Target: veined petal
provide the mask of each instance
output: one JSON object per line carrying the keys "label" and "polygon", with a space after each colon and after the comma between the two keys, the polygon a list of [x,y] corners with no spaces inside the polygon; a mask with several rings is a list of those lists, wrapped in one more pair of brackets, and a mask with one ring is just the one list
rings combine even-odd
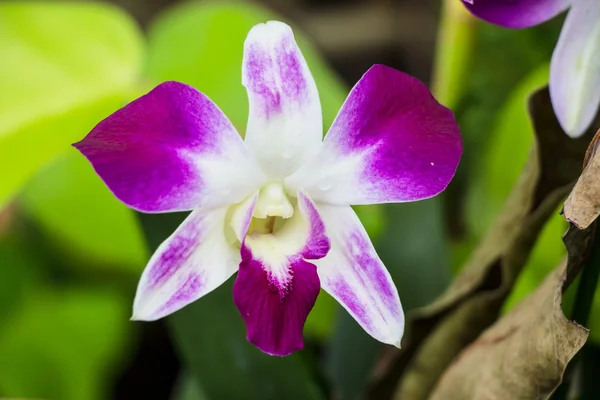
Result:
{"label": "veined petal", "polygon": [[377,255],[363,226],[350,206],[319,205],[318,209],[327,230],[331,243],[331,248],[327,256],[315,262],[322,288],[338,301],[355,319],[365,331],[379,341],[399,347],[404,330],[404,315],[396,287],[387,270]]}
{"label": "veined petal", "polygon": [[281,178],[292,172],[316,150],[322,139],[322,113],[316,85],[303,56],[295,41],[291,28],[282,22],[271,21],[252,28],[245,42],[242,75],[242,81],[247,90],[249,99],[249,117],[245,141],[248,147],[254,154],[263,168],[271,178]]}
{"label": "veined petal", "polygon": [[165,82],[147,94],[135,100],[102,121],[81,141],[74,145],[91,163],[98,174],[116,196],[127,205],[142,212],[157,212],[186,211],[200,206],[213,207],[239,202],[264,183],[264,174],[248,154],[241,138],[227,118],[210,99],[192,87],[178,82]]}
{"label": "veined petal", "polygon": [[561,126],[570,137],[580,137],[590,125],[596,115],[600,101],[600,46],[600,0],[576,0],[573,4],[564,23],[558,43],[553,54],[550,73],[550,93],[554,109]]}
{"label": "veined petal", "polygon": [[[228,241],[225,235],[227,207],[208,210],[197,209],[193,211],[170,237],[162,243],[151,258],[141,277],[134,302],[133,315],[132,319],[149,321],[161,318],[174,312],[214,290],[236,272],[241,259],[239,250]],[[251,219],[242,217],[231,221],[231,227],[236,232],[247,232]],[[256,194],[240,205],[237,211],[240,215],[250,215],[256,199]]]}
{"label": "veined petal", "polygon": [[324,225],[312,201],[301,193],[298,199],[298,212],[278,231],[273,234],[250,233],[242,245],[242,260],[233,290],[234,302],[246,324],[248,340],[265,353],[284,356],[303,348],[302,330],[308,314],[313,307],[320,289],[319,279],[314,265],[305,260],[322,258],[329,251],[329,241],[325,234]]}
{"label": "veined petal", "polygon": [[439,104],[432,96],[426,86],[415,78],[383,65],[374,65],[361,79],[352,90],[327,135],[318,153],[285,180],[286,186],[292,191],[301,190],[308,194],[314,201],[339,205],[413,201],[431,197],[444,190],[454,175],[462,153],[462,141],[460,132],[451,111]]}
{"label": "veined petal", "polygon": [[566,9],[572,4],[581,0],[462,0],[466,7],[476,16],[491,23],[510,28],[524,28],[540,24],[554,17]]}

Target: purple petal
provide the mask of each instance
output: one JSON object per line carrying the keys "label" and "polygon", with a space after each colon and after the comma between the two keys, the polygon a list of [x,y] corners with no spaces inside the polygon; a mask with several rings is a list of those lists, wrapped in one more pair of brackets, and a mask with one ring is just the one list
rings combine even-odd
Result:
{"label": "purple petal", "polygon": [[307,317],[315,302],[320,289],[318,276],[314,265],[299,258],[289,262],[286,266],[290,279],[281,279],[266,273],[269,267],[259,259],[254,258],[250,250],[244,246],[242,253],[242,260],[233,290],[234,301],[247,327],[247,339],[265,353],[272,355],[285,356],[303,348],[302,330]]}
{"label": "purple petal", "polygon": [[462,0],[469,11],[476,16],[491,23],[510,28],[524,28],[540,24],[554,17],[568,8],[570,4],[575,3],[580,0]]}
{"label": "purple petal", "polygon": [[325,226],[320,215],[315,205],[310,198],[300,191],[298,194],[298,203],[301,213],[307,221],[308,227],[308,235],[303,248],[299,254],[306,259],[319,259],[326,256],[330,249],[330,241],[326,234]]}
{"label": "purple petal", "polygon": [[451,111],[439,104],[420,81],[399,71],[380,65],[374,65],[361,79],[352,90],[327,135],[319,152],[285,180],[289,190],[304,190],[314,201],[340,205],[414,201],[434,196],[444,190],[454,175],[462,153],[462,141],[460,131]]}
{"label": "purple petal", "polygon": [[245,42],[242,75],[242,81],[247,90],[249,99],[249,118],[245,140],[248,147],[255,155],[260,164],[272,179],[282,178],[297,168],[319,145],[322,139],[322,114],[316,85],[303,56],[295,41],[292,31],[286,24],[274,21],[252,27]]}
{"label": "purple petal", "polygon": [[580,137],[590,125],[596,115],[600,101],[600,45],[600,0],[576,0],[566,18],[559,40],[552,57],[550,76],[550,93],[554,109],[561,126],[570,137]]}
{"label": "purple petal", "polygon": [[229,121],[211,100],[190,86],[176,82],[166,82],[117,111],[98,124],[82,141],[74,145],[92,164],[96,171],[115,195],[127,205],[139,211],[150,212],[186,211],[202,205],[217,206],[239,202],[263,184],[264,176],[258,167],[250,160],[239,135]]}
{"label": "purple petal", "polygon": [[365,331],[379,341],[400,347],[400,343],[404,329],[404,315],[397,290],[388,272],[376,253],[359,219],[349,206],[318,205],[318,210],[324,222],[331,241],[331,249],[325,258],[315,261],[322,288],[338,301],[355,319]]}
{"label": "purple petal", "polygon": [[281,229],[271,234],[250,233],[243,244],[241,251],[242,258],[233,291],[234,302],[246,324],[248,340],[264,352],[273,355],[285,356],[303,347],[302,330],[307,317],[315,302],[320,289],[319,280],[315,266],[305,260],[323,258],[330,249],[329,240],[325,234],[325,227],[315,206],[309,198],[300,193],[298,199],[298,207],[293,215]]}
{"label": "purple petal", "polygon": [[[228,242],[225,235],[227,206],[215,209],[193,211],[173,234],[160,245],[150,260],[140,279],[134,303],[133,320],[156,320],[174,312],[214,290],[237,271],[240,260],[239,250]],[[244,217],[231,220],[231,228],[236,232],[247,232],[251,220]],[[241,204],[236,212],[242,216],[251,214],[256,199],[256,195]]]}

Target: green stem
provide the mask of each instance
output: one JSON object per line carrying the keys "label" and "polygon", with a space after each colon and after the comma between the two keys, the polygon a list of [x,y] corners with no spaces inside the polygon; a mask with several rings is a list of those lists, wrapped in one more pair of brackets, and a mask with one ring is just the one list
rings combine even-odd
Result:
{"label": "green stem", "polygon": [[[600,232],[596,231],[590,255],[581,272],[571,316],[573,320],[582,325],[587,326],[593,305],[593,301],[600,277]],[[589,345],[585,345],[579,353],[571,360],[568,371],[565,375],[566,379],[557,390],[553,396],[553,400],[564,400],[569,398],[574,379],[581,378],[585,380],[589,378],[589,374],[585,370],[578,376],[573,376],[573,369],[577,367],[585,369],[590,366],[589,355],[585,356]],[[590,387],[583,382],[579,382],[584,384],[576,385],[583,388]],[[586,395],[590,397],[590,393],[582,393],[582,400]]]}
{"label": "green stem", "polygon": [[[466,91],[472,65],[479,23],[466,9],[460,0],[443,0],[441,14],[437,33],[437,37],[432,74],[432,91],[440,103],[457,112]],[[453,184],[445,196],[443,206],[446,211],[446,223],[449,238],[455,240],[463,237],[464,231],[464,221],[460,212],[455,211],[463,209],[462,198],[466,190],[465,183],[467,179],[465,170],[459,170]]]}
{"label": "green stem", "polygon": [[590,255],[586,264],[582,270],[580,279],[576,294],[575,301],[572,313],[572,319],[584,326],[587,326],[593,303],[594,297],[600,276],[600,232],[596,232]]}
{"label": "green stem", "polygon": [[444,0],[442,7],[442,13],[437,38],[436,50],[433,69],[432,88],[435,95],[440,102],[450,108],[454,109],[460,100],[466,87],[465,83],[468,79],[478,23],[475,18],[471,16],[459,0]]}

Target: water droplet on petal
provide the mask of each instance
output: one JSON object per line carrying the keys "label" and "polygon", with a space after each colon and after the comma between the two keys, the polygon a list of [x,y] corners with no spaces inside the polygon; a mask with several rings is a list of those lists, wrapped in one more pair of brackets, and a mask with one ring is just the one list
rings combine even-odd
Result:
{"label": "water droplet on petal", "polygon": [[330,182],[324,179],[321,179],[317,185],[317,188],[322,191],[326,191],[331,189],[332,185]]}

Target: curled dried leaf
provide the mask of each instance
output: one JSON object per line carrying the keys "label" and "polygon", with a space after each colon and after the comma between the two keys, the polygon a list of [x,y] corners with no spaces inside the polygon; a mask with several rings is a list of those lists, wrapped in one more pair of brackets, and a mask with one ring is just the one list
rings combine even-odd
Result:
{"label": "curled dried leaf", "polygon": [[585,168],[564,205],[564,214],[566,219],[574,224],[581,229],[587,228],[600,214],[600,153],[597,152],[598,142],[600,135],[600,129],[594,137],[588,148],[584,164]]}
{"label": "curled dried leaf", "polygon": [[567,364],[585,343],[589,334],[589,330],[566,318],[561,310],[562,292],[567,273],[566,263],[563,264],[547,277],[540,287],[510,312],[482,334],[477,340],[464,349],[445,372],[431,395],[431,400],[476,399],[500,400],[531,399],[547,399],[560,383]]}

